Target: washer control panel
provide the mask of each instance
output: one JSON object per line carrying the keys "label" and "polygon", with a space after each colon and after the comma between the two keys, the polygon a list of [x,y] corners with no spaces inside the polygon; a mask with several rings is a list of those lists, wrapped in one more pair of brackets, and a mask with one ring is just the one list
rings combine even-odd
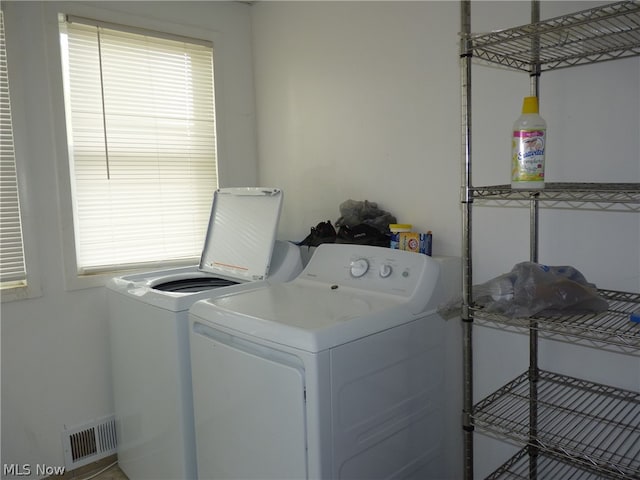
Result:
{"label": "washer control panel", "polygon": [[[370,266],[369,259],[365,258],[359,258],[350,262],[350,272],[353,277],[358,278],[362,277],[369,272]],[[381,278],[386,278],[390,277],[394,270],[393,262],[391,261],[384,262],[379,265],[377,272]],[[409,275],[409,271],[407,268],[405,275]]]}
{"label": "washer control panel", "polygon": [[335,289],[349,287],[398,295],[408,297],[421,288],[421,284],[435,282],[439,275],[440,266],[437,261],[423,254],[381,247],[344,244],[321,244],[315,251],[299,278],[329,284]]}

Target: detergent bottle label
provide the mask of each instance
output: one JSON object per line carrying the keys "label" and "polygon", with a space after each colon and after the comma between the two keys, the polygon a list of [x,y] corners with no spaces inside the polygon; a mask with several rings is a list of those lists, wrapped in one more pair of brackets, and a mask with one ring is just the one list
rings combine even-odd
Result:
{"label": "detergent bottle label", "polygon": [[546,130],[517,130],[513,132],[512,147],[512,182],[544,182],[545,138]]}

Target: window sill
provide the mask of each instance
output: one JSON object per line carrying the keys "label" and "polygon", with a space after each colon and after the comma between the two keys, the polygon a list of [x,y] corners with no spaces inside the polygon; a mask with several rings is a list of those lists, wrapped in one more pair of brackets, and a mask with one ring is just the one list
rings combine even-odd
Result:
{"label": "window sill", "polygon": [[19,286],[4,288],[0,289],[0,293],[1,303],[6,303],[15,301],[31,299],[41,297],[42,293],[40,288],[25,284]]}

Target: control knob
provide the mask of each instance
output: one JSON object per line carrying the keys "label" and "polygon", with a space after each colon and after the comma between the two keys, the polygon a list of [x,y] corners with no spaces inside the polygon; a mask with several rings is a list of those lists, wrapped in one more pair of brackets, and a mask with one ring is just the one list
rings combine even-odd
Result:
{"label": "control knob", "polygon": [[362,258],[355,260],[351,261],[350,266],[350,272],[353,277],[358,278],[363,276],[367,272],[369,268],[369,264],[367,260]]}
{"label": "control knob", "polygon": [[392,273],[392,269],[391,265],[387,264],[382,264],[379,269],[379,273],[380,277],[385,278],[389,277]]}

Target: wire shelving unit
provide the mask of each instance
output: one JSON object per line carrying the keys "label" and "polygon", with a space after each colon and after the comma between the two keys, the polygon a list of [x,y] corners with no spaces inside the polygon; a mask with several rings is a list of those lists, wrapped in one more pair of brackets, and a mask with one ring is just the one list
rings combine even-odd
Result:
{"label": "wire shelving unit", "polygon": [[[527,318],[509,318],[488,312],[473,303],[472,210],[474,205],[529,207],[530,229],[529,258],[534,263],[538,258],[538,217],[540,208],[640,212],[640,183],[546,183],[542,190],[513,190],[510,185],[474,186],[472,181],[471,114],[471,69],[473,64],[487,64],[530,74],[532,94],[537,95],[542,72],[632,57],[640,55],[640,1],[621,1],[543,21],[539,21],[539,1],[531,1],[531,23],[522,26],[486,33],[471,33],[470,0],[461,0],[460,52],[462,124],[463,212],[463,302],[462,306],[464,387],[463,413],[465,480],[473,480],[473,434],[475,430],[523,446],[521,450],[489,476],[490,480],[507,479],[640,479],[640,393],[538,369],[538,337],[563,341],[629,355],[634,362],[640,355],[640,324],[628,321],[630,313],[640,309],[640,293],[600,290],[600,294],[609,302],[609,311],[600,314],[538,315]],[[530,358],[528,370],[479,402],[473,403],[473,324],[529,334]]]}

